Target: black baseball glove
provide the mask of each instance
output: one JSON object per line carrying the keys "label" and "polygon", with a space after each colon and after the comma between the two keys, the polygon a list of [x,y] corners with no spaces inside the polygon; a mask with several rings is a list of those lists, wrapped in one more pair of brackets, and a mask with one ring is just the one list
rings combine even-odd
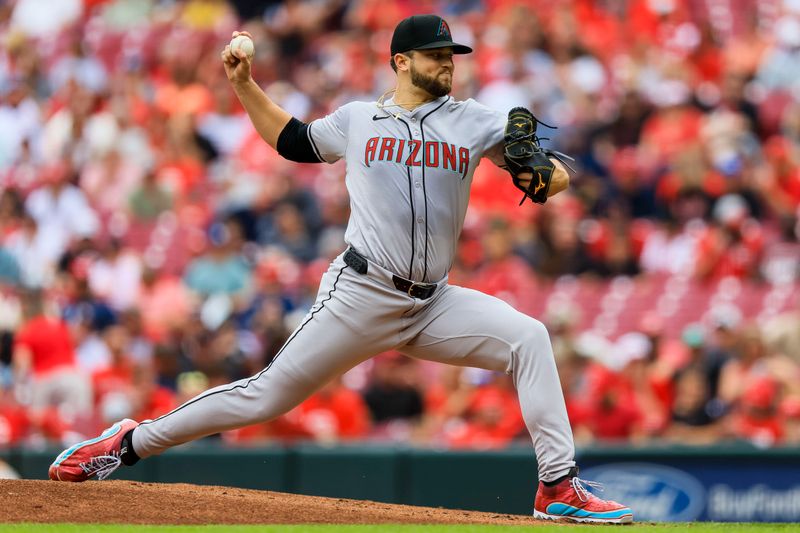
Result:
{"label": "black baseball glove", "polygon": [[[525,193],[519,205],[523,204],[526,198],[530,198],[533,202],[543,204],[547,201],[548,193],[555,168],[555,163],[549,158],[554,157],[570,168],[563,158],[573,160],[569,156],[552,150],[541,148],[539,143],[540,139],[536,134],[537,127],[540,122],[530,111],[522,107],[518,107],[509,111],[505,134],[504,158],[506,163],[506,170],[511,174],[514,185]],[[527,187],[521,183],[518,176],[522,173],[532,173],[532,178]],[[543,123],[545,127],[554,128]]]}

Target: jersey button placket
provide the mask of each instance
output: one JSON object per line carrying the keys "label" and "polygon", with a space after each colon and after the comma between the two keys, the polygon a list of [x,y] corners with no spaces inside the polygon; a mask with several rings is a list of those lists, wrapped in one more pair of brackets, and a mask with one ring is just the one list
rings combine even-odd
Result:
{"label": "jersey button placket", "polygon": [[[413,176],[414,188],[413,192],[414,196],[414,204],[416,207],[414,222],[417,246],[415,251],[416,255],[414,263],[414,276],[415,278],[423,274],[425,267],[424,263],[425,257],[424,253],[426,237],[425,202],[426,204],[425,194],[423,187],[423,175],[421,167],[415,167],[413,171]],[[414,136],[418,138],[417,131],[419,130],[415,130]],[[425,157],[421,153],[419,157]]]}

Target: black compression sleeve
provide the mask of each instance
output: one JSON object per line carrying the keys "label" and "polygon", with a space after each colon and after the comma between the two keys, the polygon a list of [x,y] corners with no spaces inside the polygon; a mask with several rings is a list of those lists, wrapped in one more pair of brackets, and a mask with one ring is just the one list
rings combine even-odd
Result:
{"label": "black compression sleeve", "polygon": [[280,155],[286,159],[297,162],[310,163],[319,163],[323,162],[316,154],[312,146],[308,133],[309,125],[304,123],[293,117],[287,124],[281,132],[277,142],[277,150]]}

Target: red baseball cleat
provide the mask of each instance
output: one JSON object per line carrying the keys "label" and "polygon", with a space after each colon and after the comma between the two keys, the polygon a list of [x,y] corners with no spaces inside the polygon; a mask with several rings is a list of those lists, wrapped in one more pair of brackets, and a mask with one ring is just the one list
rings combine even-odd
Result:
{"label": "red baseball cleat", "polygon": [[107,429],[98,437],[78,443],[60,453],[50,467],[48,472],[51,480],[75,482],[82,482],[94,477],[100,480],[105,479],[121,465],[121,445],[123,436],[129,431],[139,425],[135,420],[125,419]]}
{"label": "red baseball cleat", "polygon": [[534,517],[538,519],[553,520],[565,520],[577,522],[609,523],[620,524],[633,522],[633,514],[630,508],[611,500],[604,500],[591,493],[586,487],[600,488],[600,484],[582,480],[575,475],[568,478],[554,486],[547,486],[540,481],[535,501],[534,510]]}

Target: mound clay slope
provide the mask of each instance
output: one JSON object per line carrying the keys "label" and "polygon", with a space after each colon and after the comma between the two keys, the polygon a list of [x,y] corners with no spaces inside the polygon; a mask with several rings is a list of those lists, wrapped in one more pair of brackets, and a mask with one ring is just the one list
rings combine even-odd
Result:
{"label": "mound clay slope", "polygon": [[318,497],[226,487],[115,481],[76,483],[62,483],[38,480],[0,480],[0,523],[17,522],[56,523],[209,524],[301,524],[316,523],[339,524],[370,524],[391,523],[533,525],[538,522],[526,516],[418,507],[354,500]]}

